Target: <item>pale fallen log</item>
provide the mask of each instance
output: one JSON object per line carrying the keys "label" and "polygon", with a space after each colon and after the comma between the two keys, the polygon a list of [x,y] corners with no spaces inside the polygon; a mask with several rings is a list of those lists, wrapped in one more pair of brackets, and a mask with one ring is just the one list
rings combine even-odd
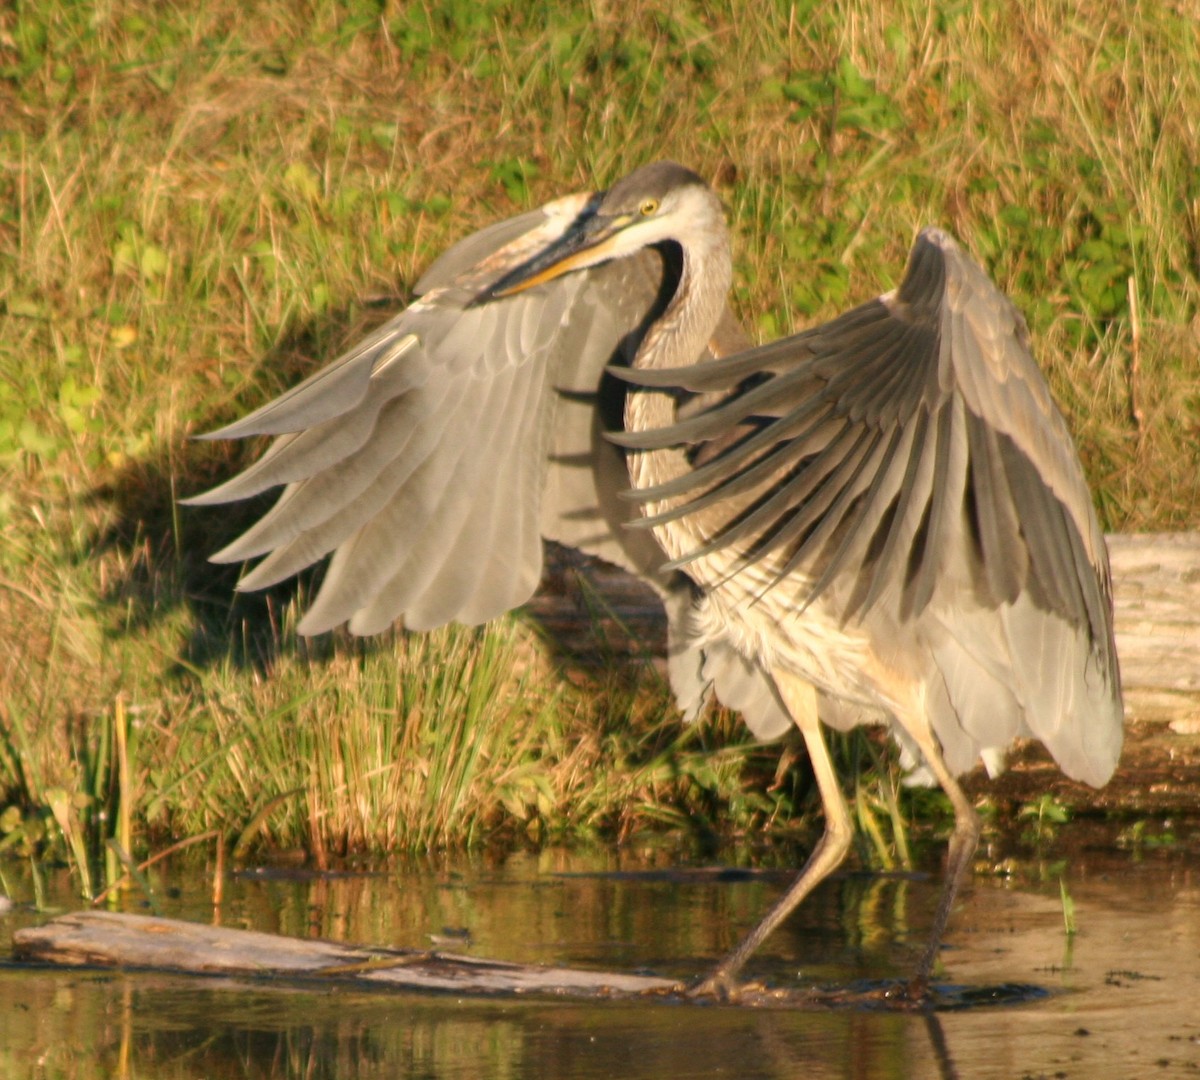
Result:
{"label": "pale fallen log", "polygon": [[1110,535],[1108,541],[1114,586],[1115,629],[1125,695],[1127,720],[1168,723],[1178,734],[1200,734],[1200,533]]}
{"label": "pale fallen log", "polygon": [[[327,982],[384,990],[451,993],[464,996],[526,996],[589,1000],[654,1000],[684,1004],[690,1002],[680,981],[648,975],[511,963],[446,953],[347,945],[327,941],[290,938],[261,932],[210,926],[172,919],[110,912],[82,911],[59,916],[40,926],[21,929],[13,934],[13,960],[73,967],[109,967],[223,978],[223,985],[243,985],[247,980],[268,985]],[[728,1003],[750,1007],[824,1008],[854,1005],[903,1010],[1012,1003],[1041,996],[1044,991],[1018,983],[985,987],[934,986],[930,1001],[917,1003],[907,1000],[902,982],[887,981],[836,988],[770,988],[755,983],[743,985]]]}
{"label": "pale fallen log", "polygon": [[456,992],[466,994],[535,994],[586,997],[619,997],[669,993],[680,989],[676,981],[651,976],[510,963],[442,952],[349,945],[329,941],[291,938],[267,933],[205,925],[167,918],[106,912],[82,911],[59,916],[40,926],[18,930],[13,937],[14,959],[72,966],[114,966],[204,975],[330,979],[401,989]]}

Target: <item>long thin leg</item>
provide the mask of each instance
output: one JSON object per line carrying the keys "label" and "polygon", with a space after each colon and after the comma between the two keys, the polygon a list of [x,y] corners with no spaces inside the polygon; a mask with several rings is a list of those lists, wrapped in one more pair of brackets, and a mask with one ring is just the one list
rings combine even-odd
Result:
{"label": "long thin leg", "polygon": [[955,826],[948,847],[946,876],[928,939],[908,986],[908,996],[915,1001],[927,995],[929,979],[956,896],[969,871],[980,836],[980,823],[974,808],[946,764],[935,736],[925,722],[914,724],[905,724],[905,728],[917,743],[944,792],[949,798],[955,811]]}
{"label": "long thin leg", "polygon": [[844,859],[850,847],[852,836],[850,816],[824,740],[817,714],[815,690],[809,684],[789,676],[775,674],[776,683],[793,719],[804,737],[814,773],[822,798],[826,830],[796,880],[761,921],[728,956],[723,959],[710,975],[690,990],[692,996],[709,995],[724,996],[732,991],[736,975],[759,946]]}

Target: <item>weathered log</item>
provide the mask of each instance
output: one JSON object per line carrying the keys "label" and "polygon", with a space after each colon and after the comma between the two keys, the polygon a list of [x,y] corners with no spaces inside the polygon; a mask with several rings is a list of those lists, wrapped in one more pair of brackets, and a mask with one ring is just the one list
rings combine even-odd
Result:
{"label": "weathered log", "polygon": [[331,979],[399,989],[446,991],[468,994],[534,994],[587,997],[619,997],[668,993],[679,988],[674,980],[650,976],[502,962],[442,952],[348,945],[322,940],[307,940],[157,917],[82,910],[57,917],[42,925],[15,931],[12,941],[15,959],[71,966],[114,966],[205,975]]}
{"label": "weathered log", "polygon": [[1127,720],[1165,722],[1178,734],[1200,734],[1200,533],[1111,535],[1108,541],[1113,577],[1117,646],[1125,693]]}
{"label": "weathered log", "polygon": [[[327,941],[290,938],[261,932],[209,926],[174,919],[108,912],[82,911],[59,916],[42,925],[18,930],[13,935],[13,959],[72,967],[115,967],[201,976],[220,976],[237,984],[249,980],[277,985],[321,981],[400,991],[447,992],[465,996],[519,995],[594,1000],[656,1000],[681,1004],[691,1001],[680,981],[655,976],[513,963],[446,953],[346,945]],[[741,986],[728,1003],[751,1007],[824,1008],[855,1005],[902,1010],[1013,1003],[1043,994],[1039,989],[1019,983],[985,987],[933,986],[929,1000],[918,1004],[908,999],[903,982],[891,980],[840,987],[769,988],[755,982]]]}

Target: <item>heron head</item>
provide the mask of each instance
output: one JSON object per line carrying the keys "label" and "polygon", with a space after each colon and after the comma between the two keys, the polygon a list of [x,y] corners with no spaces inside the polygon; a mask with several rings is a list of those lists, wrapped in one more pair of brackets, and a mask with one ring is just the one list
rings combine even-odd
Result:
{"label": "heron head", "polygon": [[506,297],[566,274],[616,258],[629,256],[657,243],[671,240],[686,247],[696,240],[726,240],[725,222],[720,202],[699,175],[674,162],[659,162],[644,166],[618,182],[576,219],[557,240],[501,277],[478,298],[477,302]]}

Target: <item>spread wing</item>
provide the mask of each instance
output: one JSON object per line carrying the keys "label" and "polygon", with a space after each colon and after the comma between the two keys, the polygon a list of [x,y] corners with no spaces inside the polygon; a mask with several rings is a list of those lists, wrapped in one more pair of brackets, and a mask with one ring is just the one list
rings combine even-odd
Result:
{"label": "spread wing", "polygon": [[[954,717],[934,724],[946,745],[951,719],[979,743],[1004,745],[1008,736],[1031,730],[1045,741],[1066,771],[1096,783],[1110,775],[1120,746],[1120,694],[1111,619],[1111,586],[1104,542],[1070,435],[1029,352],[1027,330],[1019,313],[946,234],[928,229],[918,239],[899,289],[793,338],[686,369],[626,372],[628,382],[706,392],[739,390],[715,407],[665,429],[616,437],[625,448],[688,446],[698,467],[676,480],[637,492],[636,498],[670,506],[645,522],[653,527],[690,514],[708,540],[674,564],[684,566],[719,552],[736,556],[732,573],[757,564],[775,589],[796,588],[799,606],[821,598],[845,619],[926,637],[946,683]],[[1011,707],[999,725],[974,717],[972,675],[991,689],[1012,684]],[[714,454],[704,451],[736,426],[746,433]]]}
{"label": "spread wing", "polygon": [[[321,590],[299,626],[302,633],[318,633],[348,620],[354,633],[377,633],[401,616],[411,629],[429,628],[451,621],[479,624],[527,600],[541,576],[543,533],[575,542],[588,533],[595,552],[627,565],[631,562],[597,504],[595,483],[581,444],[592,441],[594,401],[572,411],[569,402],[596,395],[607,365],[621,362],[657,306],[666,273],[661,255],[653,251],[570,275],[509,298],[474,305],[473,300],[497,278],[562,233],[590,205],[591,195],[567,198],[471,236],[438,259],[418,285],[418,301],[323,370],[248,416],[208,437],[277,436],[263,457],[234,479],[188,502],[195,506],[230,502],[285,484],[277,504],[252,528],[213,558],[226,563],[266,556],[239,582],[239,589],[264,588],[333,553]],[[648,536],[629,543],[652,546],[642,556],[652,567],[662,560]]]}

